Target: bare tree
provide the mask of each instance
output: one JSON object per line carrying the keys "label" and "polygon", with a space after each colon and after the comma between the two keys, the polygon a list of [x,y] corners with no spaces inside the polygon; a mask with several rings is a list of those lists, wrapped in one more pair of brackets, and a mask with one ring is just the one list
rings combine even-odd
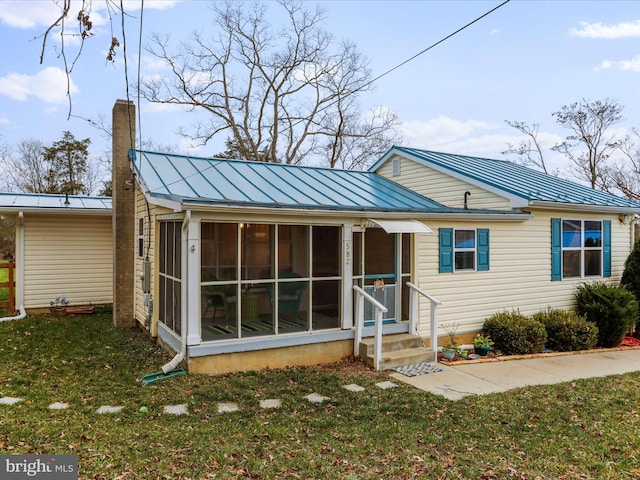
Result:
{"label": "bare tree", "polygon": [[48,171],[48,167],[44,159],[43,152],[43,143],[39,140],[31,138],[22,140],[16,146],[18,158],[14,159],[9,155],[3,157],[1,161],[2,165],[4,181],[3,187],[8,191],[32,192],[41,192],[49,190],[51,178]]}
{"label": "bare tree", "polygon": [[[624,141],[620,148],[624,159],[615,163],[610,169],[610,182],[624,195],[628,198],[633,200],[640,201],[640,149],[629,136]],[[634,128],[633,133],[636,138],[640,138],[640,132]]]}
{"label": "bare tree", "polygon": [[368,124],[359,117],[356,94],[370,89],[370,72],[367,62],[352,43],[334,44],[332,36],[320,27],[324,14],[321,9],[310,10],[301,2],[282,0],[280,4],[286,15],[286,27],[276,31],[268,22],[266,4],[256,3],[249,7],[235,2],[215,3],[213,7],[218,35],[210,39],[195,33],[190,43],[183,43],[177,53],[169,52],[168,39],[155,36],[150,52],[168,65],[173,75],[146,79],[140,87],[142,96],[151,102],[180,105],[207,113],[208,120],[196,124],[190,133],[180,132],[194,142],[203,144],[222,135],[230,137],[234,148],[246,159],[296,164],[330,158],[332,166],[340,162],[340,155],[351,151],[353,159],[347,162],[356,165],[366,164],[371,138],[368,133],[388,147],[394,138],[394,134],[386,135],[398,120],[391,114]]}
{"label": "bare tree", "polygon": [[623,145],[625,140],[618,137],[616,133],[611,131],[611,127],[615,126],[623,121],[622,111],[623,107],[615,101],[610,99],[591,101],[583,99],[579,102],[563,106],[561,110],[553,113],[557,123],[566,128],[570,129],[573,133],[566,137],[566,141],[556,145],[552,149],[566,155],[572,162],[575,175],[579,178],[588,181],[591,187],[607,191],[611,190],[610,175],[607,161],[612,153],[619,149]]}
{"label": "bare tree", "polygon": [[559,174],[558,170],[551,172],[548,170],[543,153],[543,149],[538,139],[538,135],[540,124],[534,123],[530,125],[524,122],[518,121],[512,121],[504,120],[509,125],[527,137],[516,145],[507,142],[507,150],[503,151],[502,154],[514,154],[518,155],[519,160],[522,165],[534,167],[541,170],[546,173],[550,173],[557,176]]}
{"label": "bare tree", "polygon": [[[93,0],[81,0],[79,12],[71,11],[72,0],[51,0],[60,10],[59,16],[55,18],[40,37],[42,40],[40,58],[40,64],[43,64],[48,40],[52,34],[59,34],[59,45],[56,49],[56,57],[62,61],[67,81],[67,95],[69,107],[68,112],[68,119],[72,116],[71,81],[71,74],[82,53],[85,40],[93,36],[93,22],[90,16],[93,6]],[[124,16],[124,12],[118,4],[111,0],[104,0],[106,9],[110,20],[111,32],[111,38],[106,59],[112,62],[120,45],[117,38],[113,33],[113,15],[120,13]],[[70,50],[67,37],[74,37],[80,41],[73,42]],[[76,22],[76,26],[72,24],[70,29],[68,21]]]}

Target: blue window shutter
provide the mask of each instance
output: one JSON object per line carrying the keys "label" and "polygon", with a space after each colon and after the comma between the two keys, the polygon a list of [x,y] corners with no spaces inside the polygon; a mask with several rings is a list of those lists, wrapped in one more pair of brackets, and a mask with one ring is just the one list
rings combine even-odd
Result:
{"label": "blue window shutter", "polygon": [[484,271],[489,270],[489,229],[477,229],[477,271]]}
{"label": "blue window shutter", "polygon": [[439,228],[439,273],[449,273],[453,272],[453,228]]}
{"label": "blue window shutter", "polygon": [[551,218],[551,281],[558,281],[562,279],[561,261],[562,253],[562,243],[561,241],[562,237],[561,218]]}
{"label": "blue window shutter", "polygon": [[611,220],[604,220],[603,223],[603,277],[611,277]]}

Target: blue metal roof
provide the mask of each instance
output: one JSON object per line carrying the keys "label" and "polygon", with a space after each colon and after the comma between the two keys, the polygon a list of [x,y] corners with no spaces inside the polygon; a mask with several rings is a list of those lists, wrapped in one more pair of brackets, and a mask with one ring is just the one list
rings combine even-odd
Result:
{"label": "blue metal roof", "polygon": [[[393,147],[382,159],[386,159],[395,153],[401,155],[408,156],[413,159],[431,166],[465,177],[471,181],[503,191],[506,195],[518,197],[529,202],[548,202],[603,207],[615,207],[628,208],[640,210],[640,203],[598,190],[508,161],[435,152],[417,149],[398,147]],[[371,167],[371,172],[380,166],[381,160]]]}
{"label": "blue metal roof", "polygon": [[112,201],[111,197],[88,196],[71,195],[67,196],[58,194],[5,193],[0,193],[0,210],[11,211],[35,209],[55,209],[58,214],[60,209],[73,210],[84,210],[82,211],[94,210],[110,212],[112,208]]}
{"label": "blue metal roof", "polygon": [[417,212],[452,211],[457,209],[450,209],[375,173],[324,168],[286,165],[282,164],[210,158],[201,158],[136,150],[131,152],[136,173],[151,195],[181,202],[201,202],[210,204],[307,209],[403,212]]}

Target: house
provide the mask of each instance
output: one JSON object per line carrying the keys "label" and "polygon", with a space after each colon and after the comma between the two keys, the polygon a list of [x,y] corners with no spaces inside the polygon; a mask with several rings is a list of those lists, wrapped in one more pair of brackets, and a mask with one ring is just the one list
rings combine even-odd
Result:
{"label": "house", "polygon": [[[633,243],[633,217],[640,212],[640,204],[503,161],[393,147],[368,171],[362,172],[172,155],[134,149],[134,104],[118,100],[113,109],[114,323],[121,326],[139,325],[176,355],[163,372],[184,364],[192,373],[214,373],[335,361],[354,354],[354,340],[364,322],[364,336],[373,335],[372,321],[380,314],[383,335],[411,332],[434,341],[443,331],[430,325],[435,316],[429,304],[439,304],[438,323],[459,322],[460,332],[470,335],[481,328],[484,318],[504,309],[518,309],[525,314],[549,307],[571,308],[576,286],[590,280],[618,281]],[[386,312],[368,300],[361,311],[357,306],[364,293],[379,302]]]}
{"label": "house", "polygon": [[112,293],[112,217],[111,198],[68,195],[0,193],[0,215],[16,219],[16,304],[23,313],[47,309],[56,297],[65,296],[73,305],[102,304],[111,304],[113,300]]}

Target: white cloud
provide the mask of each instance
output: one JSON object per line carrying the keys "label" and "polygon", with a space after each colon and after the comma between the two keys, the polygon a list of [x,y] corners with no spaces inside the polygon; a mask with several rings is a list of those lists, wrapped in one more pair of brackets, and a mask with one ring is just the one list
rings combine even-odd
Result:
{"label": "white cloud", "polygon": [[[515,159],[515,155],[507,156],[500,153],[508,149],[508,144],[516,145],[527,139],[509,127],[502,125],[497,126],[480,120],[472,120],[462,121],[442,116],[430,120],[407,122],[401,124],[399,129],[404,138],[406,144],[412,147],[448,153],[453,153],[501,159]],[[545,151],[545,156],[553,156],[549,148],[563,140],[561,136],[552,132],[539,131],[537,137],[539,143]]]}
{"label": "white cloud", "polygon": [[630,22],[626,22],[610,25],[604,25],[601,23],[580,22],[580,28],[573,28],[569,30],[569,35],[584,38],[605,38],[610,39],[628,37],[640,37],[640,20],[635,20]]}
{"label": "white cloud", "polygon": [[[0,95],[5,95],[15,100],[21,101],[25,101],[30,97],[35,97],[49,104],[58,104],[62,103],[66,100],[67,84],[67,77],[63,70],[55,67],[46,67],[35,75],[31,75],[12,73],[0,78]],[[69,88],[71,94],[77,93],[78,89],[75,84],[71,81]]]}
{"label": "white cloud", "polygon": [[8,125],[12,122],[6,117],[0,117],[0,125]]}
{"label": "white cloud", "polygon": [[434,142],[440,144],[452,142],[469,136],[474,132],[491,128],[486,122],[475,120],[462,121],[443,116],[425,121],[415,121],[403,122],[399,128],[400,132],[407,141],[409,145],[417,145],[424,146]]}
{"label": "white cloud", "polygon": [[[28,29],[38,27],[49,27],[59,18],[62,12],[60,7],[61,3],[49,0],[45,1],[4,0],[0,2],[0,22],[15,28]],[[106,24],[109,17],[106,13],[107,1],[94,1],[90,13],[90,18],[95,27]],[[145,9],[165,10],[174,7],[181,0],[146,0],[144,4]],[[74,21],[83,4],[82,0],[72,0],[66,21]],[[124,0],[124,9],[126,13],[139,11],[141,7],[141,0]]]}
{"label": "white cloud", "polygon": [[178,148],[181,152],[185,152],[189,155],[196,155],[203,150],[203,146],[196,144],[190,139],[182,137],[179,142]]}
{"label": "white cloud", "polygon": [[596,68],[596,70],[605,70],[613,68],[617,68],[619,71],[623,71],[640,72],[640,55],[638,55],[632,59],[626,60],[616,61],[604,60],[599,67]]}

